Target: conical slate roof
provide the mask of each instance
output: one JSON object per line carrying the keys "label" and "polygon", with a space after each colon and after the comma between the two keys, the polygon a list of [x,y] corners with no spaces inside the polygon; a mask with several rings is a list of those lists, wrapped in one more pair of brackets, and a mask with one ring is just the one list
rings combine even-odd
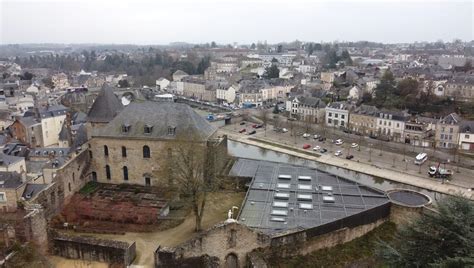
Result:
{"label": "conical slate roof", "polygon": [[122,104],[115,94],[114,95],[113,90],[109,85],[104,85],[88,113],[87,120],[88,122],[97,123],[107,123],[111,121],[123,108]]}
{"label": "conical slate roof", "polygon": [[63,122],[63,124],[61,130],[59,134],[59,140],[64,141],[69,141],[70,136],[69,135],[69,131],[68,131],[66,126],[66,122]]}

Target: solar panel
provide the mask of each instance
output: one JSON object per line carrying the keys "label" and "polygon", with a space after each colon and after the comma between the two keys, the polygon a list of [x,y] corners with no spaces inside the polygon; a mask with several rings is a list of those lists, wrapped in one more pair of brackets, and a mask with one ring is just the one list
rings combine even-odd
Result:
{"label": "solar panel", "polygon": [[273,201],[273,205],[274,207],[278,207],[287,208],[288,206],[288,202],[281,202],[275,201],[274,203]]}
{"label": "solar panel", "polygon": [[277,186],[277,188],[281,188],[288,189],[290,188],[290,184],[286,183],[278,183]]}
{"label": "solar panel", "polygon": [[311,176],[298,176],[298,179],[304,181],[311,181]]}
{"label": "solar panel", "polygon": [[288,211],[286,210],[272,210],[271,215],[280,216],[286,216],[288,215]]}
{"label": "solar panel", "polygon": [[312,200],[312,195],[310,194],[298,194],[297,197],[298,200]]}
{"label": "solar panel", "polygon": [[291,180],[292,176],[291,175],[287,175],[281,174],[277,177],[280,179]]}
{"label": "solar panel", "polygon": [[274,196],[275,199],[289,199],[290,195],[289,193],[275,193]]}
{"label": "solar panel", "polygon": [[298,189],[303,190],[311,190],[312,188],[312,186],[310,185],[302,184],[298,184]]}
{"label": "solar panel", "polygon": [[299,208],[302,209],[313,209],[313,205],[309,203],[299,203]]}

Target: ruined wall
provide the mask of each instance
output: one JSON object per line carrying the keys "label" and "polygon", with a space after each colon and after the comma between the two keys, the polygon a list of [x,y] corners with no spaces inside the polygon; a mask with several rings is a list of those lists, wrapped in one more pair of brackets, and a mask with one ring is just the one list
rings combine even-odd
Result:
{"label": "ruined wall", "polygon": [[45,216],[48,220],[59,213],[69,201],[73,194],[78,191],[90,180],[89,176],[85,176],[90,164],[89,155],[87,150],[84,150],[74,157],[59,170],[57,171],[56,175],[53,179],[53,182],[33,199],[28,202],[31,204],[39,204],[44,208]]}
{"label": "ruined wall", "polygon": [[27,209],[28,214],[24,216],[23,223],[24,239],[27,241],[33,242],[42,253],[46,253],[48,249],[47,223],[44,212],[44,210],[39,207],[37,208],[31,208]]}
{"label": "ruined wall", "polygon": [[[269,246],[270,241],[268,236],[262,234],[252,230],[245,226],[238,223],[223,223],[212,228],[196,238],[189,241],[173,249],[166,249],[158,250],[155,254],[156,267],[170,267],[170,260],[174,260],[178,262],[184,259],[195,258],[200,257],[204,255],[208,255],[213,258],[216,257],[220,266],[245,267],[247,253],[255,249]],[[233,266],[232,264],[238,265]]]}
{"label": "ruined wall", "polygon": [[390,221],[391,221],[398,225],[403,225],[407,224],[420,217],[423,213],[426,208],[424,207],[409,207],[401,205],[394,203],[392,203],[390,217]]}
{"label": "ruined wall", "polygon": [[52,244],[53,254],[67,258],[74,259],[78,259],[103,262],[109,263],[111,265],[117,265],[121,267],[126,267],[132,263],[136,256],[136,247],[135,243],[130,245],[125,242],[92,238],[93,237],[71,236],[51,231]]}

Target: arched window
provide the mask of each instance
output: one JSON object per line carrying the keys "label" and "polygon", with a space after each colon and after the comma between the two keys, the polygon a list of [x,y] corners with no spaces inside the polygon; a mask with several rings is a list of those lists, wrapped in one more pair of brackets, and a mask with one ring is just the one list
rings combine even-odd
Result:
{"label": "arched window", "polygon": [[125,146],[122,146],[122,157],[127,157],[127,150]]}
{"label": "arched window", "polygon": [[106,174],[106,178],[109,180],[111,180],[111,175],[110,166],[108,165],[105,166]]}
{"label": "arched window", "polygon": [[108,157],[109,155],[108,146],[106,145],[104,145],[104,156]]}
{"label": "arched window", "polygon": [[150,150],[149,146],[145,145],[144,147],[143,145],[143,158],[150,158]]}
{"label": "arched window", "polygon": [[96,172],[92,172],[92,181],[97,181],[97,173]]}
{"label": "arched window", "polygon": [[71,191],[71,183],[68,183],[68,187],[70,193]]}
{"label": "arched window", "polygon": [[73,183],[75,180],[75,173],[73,171],[72,176]]}
{"label": "arched window", "polygon": [[127,166],[124,166],[123,169],[123,175],[124,181],[128,181],[128,170]]}

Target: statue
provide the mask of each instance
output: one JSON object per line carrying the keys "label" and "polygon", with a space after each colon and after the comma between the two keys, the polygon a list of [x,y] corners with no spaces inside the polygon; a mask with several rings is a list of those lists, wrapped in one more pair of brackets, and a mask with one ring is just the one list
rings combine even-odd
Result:
{"label": "statue", "polygon": [[228,219],[233,219],[233,214],[231,209],[229,209],[228,214]]}

